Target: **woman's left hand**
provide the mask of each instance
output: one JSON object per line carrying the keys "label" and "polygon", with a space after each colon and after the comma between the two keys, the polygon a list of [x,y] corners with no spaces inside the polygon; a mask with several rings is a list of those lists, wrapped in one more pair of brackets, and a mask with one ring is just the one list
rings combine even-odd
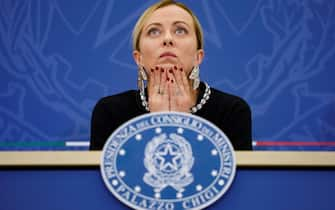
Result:
{"label": "woman's left hand", "polygon": [[192,83],[187,77],[187,76],[183,68],[181,67],[174,66],[174,67],[169,69],[167,73],[168,79],[169,77],[170,82],[168,86],[169,96],[170,107],[170,111],[187,112],[189,113],[192,107],[196,104],[197,94],[197,90],[193,90]]}

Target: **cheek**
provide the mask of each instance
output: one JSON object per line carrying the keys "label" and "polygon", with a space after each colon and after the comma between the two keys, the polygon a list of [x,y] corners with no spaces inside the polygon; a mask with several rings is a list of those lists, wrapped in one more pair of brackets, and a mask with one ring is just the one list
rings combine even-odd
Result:
{"label": "cheek", "polygon": [[140,42],[140,48],[142,53],[146,55],[144,56],[151,56],[156,52],[160,45],[160,44],[159,40],[155,39],[150,39],[143,37]]}
{"label": "cheek", "polygon": [[141,51],[142,52],[146,54],[151,52],[153,48],[153,43],[146,40],[142,40],[141,43],[140,47]]}
{"label": "cheek", "polygon": [[187,41],[181,42],[180,49],[181,49],[180,53],[182,62],[186,69],[186,73],[189,73],[195,64],[197,56],[197,51],[194,39],[189,41]]}
{"label": "cheek", "polygon": [[153,41],[149,41],[144,39],[144,40],[141,41],[140,48],[141,53],[142,57],[142,63],[146,66],[151,66],[154,62],[155,58],[155,54],[157,51],[157,47],[155,42]]}

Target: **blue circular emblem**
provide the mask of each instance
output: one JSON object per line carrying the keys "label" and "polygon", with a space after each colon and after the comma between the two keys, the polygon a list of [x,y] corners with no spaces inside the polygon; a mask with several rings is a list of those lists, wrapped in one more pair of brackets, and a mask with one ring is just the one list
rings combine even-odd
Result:
{"label": "blue circular emblem", "polygon": [[101,171],[104,182],[113,195],[127,205],[135,209],[159,209],[163,210],[186,209],[200,209],[209,206],[223,195],[231,185],[236,171],[236,162],[233,147],[224,133],[209,121],[191,114],[176,112],[161,112],[142,115],[127,122],[118,128],[108,139],[102,151]]}

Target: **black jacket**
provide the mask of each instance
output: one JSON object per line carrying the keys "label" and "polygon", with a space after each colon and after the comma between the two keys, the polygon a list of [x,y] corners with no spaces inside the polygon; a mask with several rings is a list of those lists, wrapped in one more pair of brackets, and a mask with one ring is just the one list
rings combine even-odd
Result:
{"label": "black jacket", "polygon": [[[211,94],[209,99],[205,105],[198,111],[195,114],[208,120],[220,128],[228,137],[232,143],[235,150],[252,150],[251,119],[251,112],[247,103],[242,99],[236,96],[225,93],[211,87]],[[120,125],[137,116],[148,113],[144,108],[141,103],[139,92],[140,91],[130,90],[116,95],[105,97],[99,100],[94,109],[92,114],[91,127],[91,131],[90,150],[101,150],[108,138]],[[201,99],[205,90],[205,85],[201,82],[199,91],[198,104]]]}

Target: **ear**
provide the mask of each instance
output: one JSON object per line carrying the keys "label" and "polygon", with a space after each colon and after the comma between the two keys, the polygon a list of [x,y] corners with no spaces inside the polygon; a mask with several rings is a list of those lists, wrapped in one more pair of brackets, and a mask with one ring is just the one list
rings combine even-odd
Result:
{"label": "ear", "polygon": [[202,63],[204,56],[204,50],[203,49],[199,49],[197,50],[196,61],[198,66]]}
{"label": "ear", "polygon": [[137,65],[138,66],[142,65],[142,61],[141,58],[142,58],[141,54],[138,50],[134,50],[133,53],[133,58]]}

